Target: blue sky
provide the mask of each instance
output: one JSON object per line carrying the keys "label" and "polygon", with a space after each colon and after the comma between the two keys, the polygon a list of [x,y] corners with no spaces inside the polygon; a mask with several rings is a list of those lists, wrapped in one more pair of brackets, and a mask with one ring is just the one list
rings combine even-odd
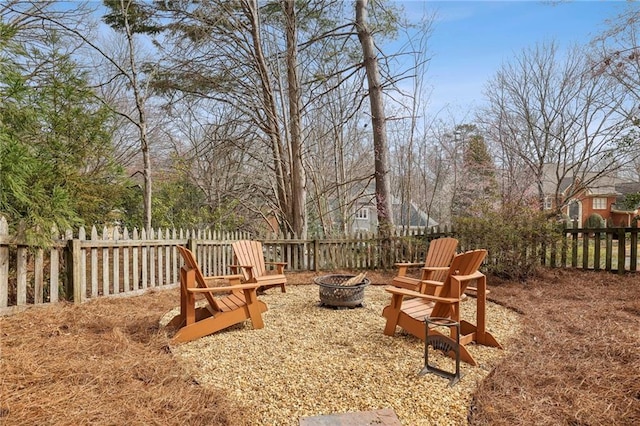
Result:
{"label": "blue sky", "polygon": [[[431,61],[427,73],[427,83],[432,86],[430,113],[435,114],[447,106],[457,120],[471,119],[471,111],[483,102],[482,92],[485,84],[495,73],[504,61],[509,61],[523,49],[534,45],[538,42],[555,40],[562,49],[575,43],[586,44],[595,36],[607,28],[606,20],[615,18],[630,5],[624,1],[567,1],[561,2],[533,1],[414,1],[402,1],[408,16],[421,17],[426,9],[427,14],[436,13],[436,20],[432,35],[429,41]],[[448,112],[440,112],[445,120]]]}

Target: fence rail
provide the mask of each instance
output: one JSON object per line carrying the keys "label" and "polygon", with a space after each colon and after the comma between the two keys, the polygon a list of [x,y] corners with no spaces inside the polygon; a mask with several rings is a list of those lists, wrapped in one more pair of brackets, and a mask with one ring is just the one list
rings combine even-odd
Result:
{"label": "fence rail", "polygon": [[[32,246],[9,234],[6,220],[0,217],[0,314],[10,313],[29,306],[55,303],[61,300],[72,300],[77,303],[103,296],[133,295],[151,288],[162,288],[177,285],[182,260],[177,251],[176,245],[186,245],[193,251],[204,275],[220,275],[230,273],[229,265],[233,264],[232,242],[242,239],[256,238],[244,233],[222,233],[182,230],[132,231],[104,228],[100,234],[93,227],[88,236],[82,227],[75,237],[70,230],[61,235],[53,232],[51,244],[46,249]],[[401,231],[388,240],[369,234],[360,234],[348,237],[328,239],[299,239],[292,236],[272,236],[258,239],[262,241],[266,260],[272,262],[287,262],[287,271],[358,270],[388,269],[396,262],[422,262],[430,240],[444,236],[456,235],[450,228],[413,231]],[[638,270],[638,228],[607,228],[603,229],[565,229],[555,243],[542,247],[520,244],[519,249],[540,257],[540,264],[552,267],[577,268],[623,272]],[[492,262],[492,249],[479,241],[473,241],[474,247],[461,245],[460,249],[489,248],[488,262]]]}

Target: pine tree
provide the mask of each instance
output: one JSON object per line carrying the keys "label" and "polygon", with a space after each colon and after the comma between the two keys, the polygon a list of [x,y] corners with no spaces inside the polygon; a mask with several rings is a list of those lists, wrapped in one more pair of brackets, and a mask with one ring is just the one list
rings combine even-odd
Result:
{"label": "pine tree", "polygon": [[463,168],[456,193],[456,197],[453,201],[452,208],[453,215],[458,217],[473,216],[485,209],[490,208],[497,199],[497,186],[495,165],[489,152],[484,138],[476,132],[470,135],[464,146],[463,157]]}
{"label": "pine tree", "polygon": [[97,100],[88,86],[87,79],[67,54],[62,53],[62,43],[53,31],[39,41],[39,47],[22,45],[13,38],[15,31],[4,31],[7,27],[0,24],[0,99],[0,214],[7,216],[8,222],[32,242],[41,243],[47,241],[52,226],[62,229],[85,222],[90,224],[102,221],[106,214],[117,206],[118,193],[123,187],[118,168],[112,163],[108,112]]}

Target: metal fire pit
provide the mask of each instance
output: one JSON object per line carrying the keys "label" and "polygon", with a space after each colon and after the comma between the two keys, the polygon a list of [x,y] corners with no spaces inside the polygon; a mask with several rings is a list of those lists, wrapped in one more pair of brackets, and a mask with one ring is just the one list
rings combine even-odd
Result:
{"label": "metal fire pit", "polygon": [[354,275],[339,275],[335,274],[317,277],[313,280],[319,287],[319,293],[321,304],[325,306],[338,308],[345,307],[351,308],[356,307],[363,306],[364,298],[364,288],[371,283],[367,277],[357,284],[348,286],[339,285],[342,283],[356,276]]}

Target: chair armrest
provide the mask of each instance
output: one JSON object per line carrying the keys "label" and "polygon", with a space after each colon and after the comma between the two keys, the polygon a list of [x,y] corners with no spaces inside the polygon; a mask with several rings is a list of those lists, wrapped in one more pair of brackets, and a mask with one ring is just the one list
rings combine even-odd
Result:
{"label": "chair armrest", "polygon": [[[256,278],[253,271],[254,267],[253,265],[230,265],[230,267],[236,274],[240,273],[240,268],[244,270],[245,270],[247,276],[246,280],[250,282],[254,281]],[[242,276],[244,278],[245,278],[243,274]]]}
{"label": "chair armrest", "polygon": [[460,282],[473,280],[478,279],[484,276],[484,275],[481,271],[477,271],[472,274],[468,275],[452,275],[452,279],[453,278]]}
{"label": "chair armrest", "polygon": [[421,279],[424,280],[429,280],[435,272],[443,271],[448,272],[450,268],[448,267],[425,266],[421,268]]}
{"label": "chair armrest", "polygon": [[394,266],[398,268],[398,276],[402,277],[406,275],[407,271],[408,268],[415,267],[424,266],[424,263],[413,263],[403,262],[401,263],[395,263]]}
{"label": "chair armrest", "polygon": [[204,280],[218,280],[222,279],[227,280],[241,279],[243,276],[239,274],[232,274],[230,275],[208,276],[204,277]]}
{"label": "chair armrest", "polygon": [[400,262],[398,263],[394,263],[394,266],[397,267],[417,267],[422,266],[425,264],[423,263],[412,263],[404,262]]}
{"label": "chair armrest", "polygon": [[241,284],[229,286],[214,287],[206,288],[188,288],[187,291],[194,293],[208,293],[227,292],[235,290],[256,289],[261,285],[256,283],[251,283],[249,284]]}
{"label": "chair armrest", "polygon": [[417,297],[421,295],[419,292],[399,287],[391,286],[386,286],[384,290],[392,294],[399,295],[413,297]]}
{"label": "chair armrest", "polygon": [[265,265],[275,265],[276,267],[276,273],[279,274],[284,274],[284,270],[287,264],[287,262],[265,262]]}
{"label": "chair armrest", "polygon": [[[465,291],[471,291],[477,293],[479,288],[475,287],[468,286]],[[491,291],[487,289],[486,291],[485,289],[485,294],[489,294]]]}
{"label": "chair armrest", "polygon": [[419,280],[420,284],[421,285],[435,287],[441,287],[445,284],[443,282],[431,280]]}
{"label": "chair armrest", "polygon": [[451,304],[454,303],[458,303],[461,299],[453,298],[449,298],[429,295],[421,293],[414,291],[404,289],[391,286],[386,286],[385,290],[393,294],[405,296],[416,297],[427,300],[437,302],[447,303]]}
{"label": "chair armrest", "polygon": [[447,266],[445,267],[427,266],[426,266],[420,268],[425,271],[447,271],[451,268]]}
{"label": "chair armrest", "polygon": [[433,294],[437,294],[441,291],[437,289],[444,286],[444,283],[439,281],[424,279],[423,279],[419,281],[419,290],[421,293],[428,294],[427,289],[432,289],[434,290],[429,293]]}

